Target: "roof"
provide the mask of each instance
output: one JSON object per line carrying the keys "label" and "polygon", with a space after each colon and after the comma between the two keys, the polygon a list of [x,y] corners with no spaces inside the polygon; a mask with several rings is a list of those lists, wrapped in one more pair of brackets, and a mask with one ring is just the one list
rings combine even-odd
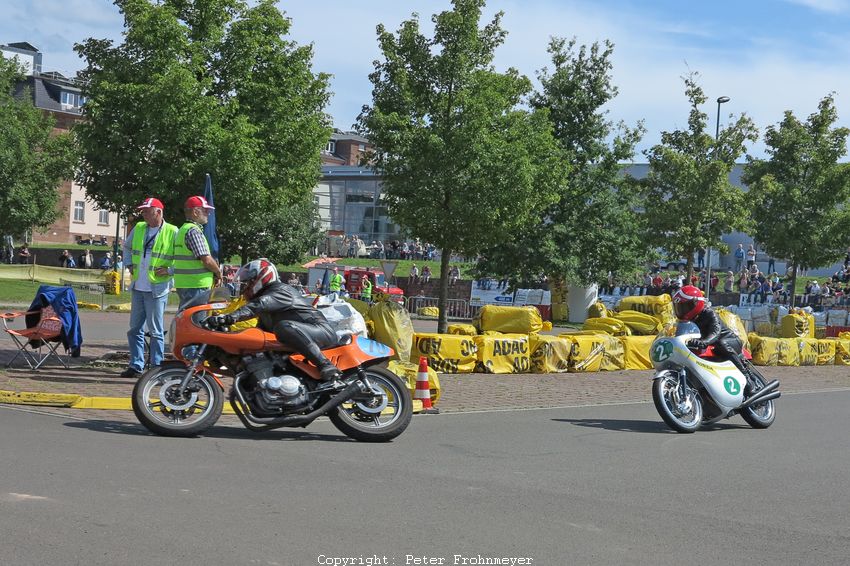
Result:
{"label": "roof", "polygon": [[324,176],[340,176],[363,177],[379,177],[378,173],[373,169],[367,167],[340,165],[323,165],[321,168],[321,174]]}
{"label": "roof", "polygon": [[30,52],[38,53],[39,52],[38,48],[27,42],[15,42],[0,46],[5,47],[13,48],[19,50]]}
{"label": "roof", "polygon": [[35,107],[56,112],[63,112],[75,115],[81,115],[81,108],[63,108],[61,101],[61,91],[64,90],[80,93],[80,89],[64,82],[46,79],[39,76],[35,77],[29,76],[22,81],[16,84],[14,95],[17,97],[23,96],[25,89],[29,89],[32,100]]}
{"label": "roof", "polygon": [[355,141],[361,143],[369,143],[368,139],[354,132],[346,132],[339,130],[334,130],[330,137],[330,140],[335,141]]}

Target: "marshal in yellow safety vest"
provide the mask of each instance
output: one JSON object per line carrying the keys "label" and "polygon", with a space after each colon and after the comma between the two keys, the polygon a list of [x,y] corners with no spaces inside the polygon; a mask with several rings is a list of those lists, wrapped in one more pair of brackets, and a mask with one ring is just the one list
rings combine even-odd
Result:
{"label": "marshal in yellow safety vest", "polygon": [[[178,231],[177,227],[164,221],[159,231],[155,236],[147,276],[151,283],[162,283],[170,279],[171,275],[160,276],[156,275],[155,270],[161,267],[170,268],[173,262],[172,258],[175,244],[175,236]],[[145,239],[148,226],[146,222],[139,222],[134,226],[132,245],[132,265],[139,267],[144,251]],[[139,276],[139,270],[135,267],[132,272],[132,281],[136,281]]]}
{"label": "marshal in yellow safety vest", "polygon": [[195,222],[185,222],[177,233],[174,244],[173,261],[174,285],[176,289],[183,289],[212,288],[214,281],[214,276],[203,263],[200,259],[196,258],[194,254],[186,244],[186,235],[191,230],[198,230],[204,238],[201,228]]}
{"label": "marshal in yellow safety vest", "polygon": [[361,291],[361,300],[368,302],[372,301],[371,300],[372,292],[372,284],[368,276],[363,278],[362,282]]}
{"label": "marshal in yellow safety vest", "polygon": [[341,289],[344,281],[344,277],[341,274],[337,273],[331,276],[329,286],[330,292],[339,292]]}

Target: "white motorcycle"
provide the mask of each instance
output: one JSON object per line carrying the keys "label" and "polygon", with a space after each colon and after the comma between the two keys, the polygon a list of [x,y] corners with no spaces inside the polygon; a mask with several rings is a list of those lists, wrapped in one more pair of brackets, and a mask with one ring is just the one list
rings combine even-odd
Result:
{"label": "white motorcycle", "polygon": [[744,420],[754,428],[768,428],[775,419],[774,400],[780,397],[778,379],[769,383],[753,368],[751,372],[752,392],[745,396],[747,377],[730,361],[721,361],[710,357],[710,350],[699,355],[687,347],[688,340],[701,338],[699,330],[694,323],[678,323],[675,336],[661,335],[653,342],[650,355],[656,371],[653,380],[653,400],[658,412],[668,426],[680,433],[691,433],[703,426],[740,413]]}

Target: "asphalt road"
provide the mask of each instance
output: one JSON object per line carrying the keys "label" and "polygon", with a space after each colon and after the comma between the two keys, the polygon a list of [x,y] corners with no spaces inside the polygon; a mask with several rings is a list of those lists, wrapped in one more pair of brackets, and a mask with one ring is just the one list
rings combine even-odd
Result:
{"label": "asphalt road", "polygon": [[847,564],[850,553],[850,443],[847,424],[850,390],[826,393],[788,395],[779,400],[777,422],[767,431],[752,430],[738,417],[691,436],[668,432],[651,404],[417,416],[406,433],[390,444],[370,445],[346,440],[325,420],[304,430],[255,434],[237,428],[216,426],[202,439],[168,439],[148,435],[137,425],[95,420],[79,420],[0,407],[0,565],[86,564],[281,565],[341,564],[461,564],[494,557],[531,558],[513,564]]}

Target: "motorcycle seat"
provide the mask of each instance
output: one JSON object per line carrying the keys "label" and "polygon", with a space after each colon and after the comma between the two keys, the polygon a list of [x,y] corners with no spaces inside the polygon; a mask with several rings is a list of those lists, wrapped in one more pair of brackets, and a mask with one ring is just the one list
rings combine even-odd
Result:
{"label": "motorcycle seat", "polygon": [[[702,351],[697,353],[698,357],[707,361],[711,361],[716,362],[722,361],[719,357],[714,354],[714,345],[708,345],[706,349]],[[748,349],[744,348],[741,352],[746,360],[752,360],[752,355]]]}

